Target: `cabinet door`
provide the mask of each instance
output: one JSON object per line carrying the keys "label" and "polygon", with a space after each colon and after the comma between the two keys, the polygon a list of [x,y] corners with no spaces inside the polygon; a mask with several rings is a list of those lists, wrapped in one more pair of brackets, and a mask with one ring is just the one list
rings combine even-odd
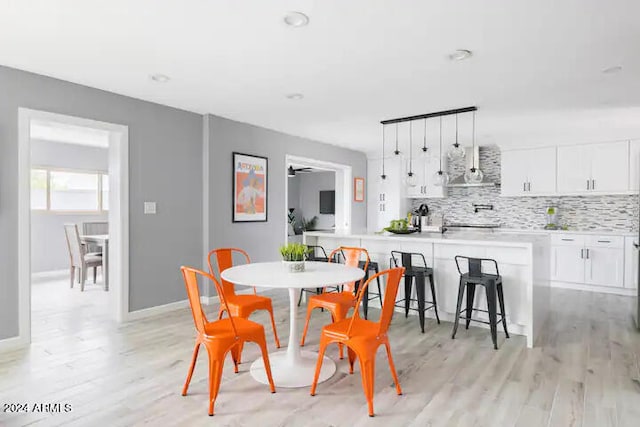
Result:
{"label": "cabinet door", "polygon": [[590,159],[588,149],[583,146],[561,146],[557,148],[557,188],[559,193],[577,193],[590,191],[591,186]]}
{"label": "cabinet door", "polygon": [[527,194],[550,194],[556,192],[556,147],[546,147],[537,149],[522,151],[525,156],[524,162],[527,164],[527,173],[528,179],[527,190]]}
{"label": "cabinet door", "polygon": [[564,246],[553,246],[551,249],[552,262],[551,263],[551,280],[575,283],[584,283],[585,275],[585,264],[582,256],[584,251],[582,246],[573,246],[568,245]]}
{"label": "cabinet door", "polygon": [[[436,155],[428,155],[424,162],[424,196],[428,198],[443,198],[447,196],[447,187],[439,186],[434,185],[434,175],[440,170],[440,158]],[[442,163],[443,170],[446,170],[447,165],[445,160],[443,158]]]}
{"label": "cabinet door", "polygon": [[629,190],[638,192],[640,189],[640,140],[633,140],[628,144],[630,144],[629,153]]}
{"label": "cabinet door", "polygon": [[366,200],[367,206],[367,227],[370,232],[378,231],[380,229],[379,225],[380,217],[382,216],[383,200],[383,187],[380,182],[381,168],[382,163],[380,159],[368,159],[367,166],[367,196]]}
{"label": "cabinet door", "polygon": [[634,243],[638,242],[638,237],[631,237],[629,236],[625,238],[624,254],[625,258],[624,266],[625,270],[624,277],[624,287],[630,289],[638,289],[638,276],[639,256],[639,252]]}
{"label": "cabinet door", "polygon": [[501,153],[501,194],[504,196],[514,196],[525,195],[527,191],[527,163],[526,150],[518,150],[514,151],[505,151]]}
{"label": "cabinet door", "polygon": [[585,283],[595,285],[617,287],[623,287],[624,268],[623,266],[624,256],[624,250],[615,248],[587,247],[586,250],[587,251],[585,263]]}
{"label": "cabinet door", "polygon": [[596,144],[587,146],[590,151],[591,174],[592,182],[591,190],[599,192],[618,191],[627,191],[629,180],[629,164],[628,160],[629,152],[628,140],[623,142]]}
{"label": "cabinet door", "polygon": [[[403,186],[405,189],[405,195],[409,198],[421,198],[425,197],[424,192],[424,182],[425,178],[424,173],[424,159],[418,158],[414,158],[410,165],[408,160],[404,161],[406,163],[402,178]],[[408,173],[410,169],[415,176],[416,185],[412,187],[407,184]]]}

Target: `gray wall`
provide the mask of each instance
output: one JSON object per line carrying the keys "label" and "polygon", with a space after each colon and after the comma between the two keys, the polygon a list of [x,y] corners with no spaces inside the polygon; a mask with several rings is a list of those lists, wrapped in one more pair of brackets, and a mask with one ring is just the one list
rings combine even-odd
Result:
{"label": "gray wall", "polygon": [[[200,265],[202,248],[202,116],[187,112],[5,67],[0,67],[0,237],[0,339],[18,335],[18,271],[17,266],[18,226],[18,108],[23,107],[75,116],[129,126],[130,150],[130,211],[129,215],[130,235],[130,311],[186,299],[178,267],[183,264]],[[142,205],[145,200],[158,202],[158,215],[142,215]]]}
{"label": "gray wall", "polygon": [[320,214],[319,209],[319,192],[326,190],[335,190],[335,182],[336,176],[335,172],[316,172],[312,173],[301,174],[300,179],[299,198],[300,196],[300,209],[305,219],[309,219],[317,215],[318,219],[315,229],[329,229],[335,227],[335,215],[329,214]]}
{"label": "gray wall", "polygon": [[[76,223],[82,233],[82,222],[107,221],[107,213],[85,214],[57,213],[36,211],[32,211],[31,224],[31,271],[35,273],[49,271],[65,269],[69,267],[69,258],[64,233],[63,224],[68,223]],[[37,140],[31,140],[31,166],[45,166],[59,168],[67,168],[97,171],[106,173],[108,169],[108,149],[104,148]]]}
{"label": "gray wall", "polygon": [[[208,115],[210,138],[209,162],[211,186],[210,193],[210,208],[212,225],[209,238],[211,246],[238,246],[246,248],[253,261],[273,261],[279,259],[278,248],[284,241],[287,210],[285,204],[286,154],[333,162],[352,166],[354,176],[366,176],[366,158],[363,153],[345,149],[218,117]],[[232,155],[234,151],[268,157],[268,222],[254,223],[232,223]],[[359,231],[366,229],[366,208],[365,203],[352,203],[352,230]]]}

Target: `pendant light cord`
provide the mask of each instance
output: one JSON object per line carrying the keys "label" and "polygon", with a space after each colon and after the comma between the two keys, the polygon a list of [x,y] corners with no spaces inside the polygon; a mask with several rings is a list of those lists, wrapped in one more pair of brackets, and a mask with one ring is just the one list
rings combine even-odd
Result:
{"label": "pendant light cord", "polygon": [[440,166],[440,172],[442,172],[442,115],[439,120],[439,148]]}
{"label": "pendant light cord", "polygon": [[395,142],[395,150],[394,154],[397,155],[400,153],[398,149],[398,125],[396,122],[395,137],[396,141]]}
{"label": "pendant light cord", "polygon": [[425,154],[427,150],[426,143],[427,125],[426,117],[424,120],[424,126],[423,143],[423,152],[425,152]]}
{"label": "pendant light cord", "polygon": [[413,176],[412,167],[412,121],[409,121],[409,134],[410,138],[409,145],[409,176]]}
{"label": "pendant light cord", "polygon": [[472,153],[472,163],[471,172],[475,172],[476,168],[475,167],[475,121],[476,114],[474,110],[472,117],[472,148],[473,146]]}
{"label": "pendant light cord", "polygon": [[386,179],[385,170],[385,125],[383,125],[382,128],[382,175],[382,179]]}
{"label": "pendant light cord", "polygon": [[455,144],[453,144],[457,147],[459,146],[458,137],[458,114],[456,114],[455,117],[455,126],[456,130],[455,137]]}

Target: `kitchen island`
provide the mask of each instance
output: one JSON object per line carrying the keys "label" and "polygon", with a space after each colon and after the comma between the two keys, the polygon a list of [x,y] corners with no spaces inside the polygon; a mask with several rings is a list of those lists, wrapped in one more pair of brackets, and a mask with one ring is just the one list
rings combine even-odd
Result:
{"label": "kitchen island", "polygon": [[[438,304],[438,309],[441,320],[453,322],[455,315],[459,277],[454,258],[457,255],[481,258],[491,258],[497,261],[503,280],[505,304],[509,333],[527,336],[527,347],[533,347],[549,312],[550,240],[549,235],[458,232],[442,233],[416,233],[408,235],[380,234],[337,234],[321,232],[305,232],[304,237],[305,244],[322,246],[328,251],[340,246],[355,246],[367,248],[372,261],[378,262],[381,270],[389,268],[391,250],[423,253],[429,267],[433,267]],[[486,309],[486,298],[483,292],[476,291],[476,295],[474,307]],[[397,300],[405,297],[402,285],[398,292]],[[433,311],[429,310],[425,315],[433,317]],[[474,322],[474,326],[487,326],[480,323]],[[369,306],[375,307],[375,299]],[[459,333],[457,337],[461,338],[465,335]],[[474,313],[474,317],[483,317]]]}

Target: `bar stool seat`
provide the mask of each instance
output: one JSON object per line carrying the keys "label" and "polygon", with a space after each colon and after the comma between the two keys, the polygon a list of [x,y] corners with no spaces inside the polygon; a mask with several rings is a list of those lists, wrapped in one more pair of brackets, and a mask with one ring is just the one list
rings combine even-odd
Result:
{"label": "bar stool seat", "polygon": [[[477,258],[473,258],[462,256],[456,256],[455,259],[460,276],[458,295],[454,327],[452,334],[452,339],[455,339],[456,334],[460,319],[464,319],[466,323],[465,329],[468,329],[471,321],[487,324],[490,326],[491,333],[494,349],[498,350],[497,343],[497,322],[502,322],[503,327],[506,337],[509,338],[506,321],[502,281],[502,277],[499,273],[497,262],[493,259]],[[485,287],[487,302],[487,310],[479,309],[473,307],[476,284]],[[482,262],[494,264],[495,274],[482,272]],[[484,320],[471,317],[473,312],[481,312],[489,314],[489,322]],[[462,273],[459,261],[466,260],[468,264],[468,272]],[[462,302],[464,295],[466,289],[466,308],[462,310]],[[500,307],[500,312],[497,311],[496,296]]]}
{"label": "bar stool seat", "polygon": [[[423,254],[397,251],[391,251],[391,263],[396,267],[401,266],[405,268],[404,276],[405,292],[405,298],[396,301],[396,307],[405,309],[405,317],[408,317],[409,310],[417,311],[419,316],[419,321],[422,333],[424,333],[425,312],[430,309],[434,309],[435,316],[438,324],[440,324],[438,312],[433,269],[426,266],[426,261]],[[429,278],[430,285],[432,296],[432,301],[426,300],[426,285],[425,278]],[[416,299],[411,298],[411,289],[414,281],[416,285]],[[418,257],[422,261],[421,265],[414,265],[413,259]],[[417,302],[419,308],[415,309],[410,307],[411,302]],[[398,303],[405,303],[399,306]]]}
{"label": "bar stool seat", "polygon": [[[364,287],[364,294],[362,300],[362,304],[364,316],[365,320],[368,319],[368,302],[377,298],[380,300],[380,307],[382,310],[382,296],[380,278],[376,276],[377,288],[378,292],[377,293],[369,291],[370,286]],[[361,283],[365,283],[369,277],[369,272],[373,271],[375,274],[379,274],[379,267],[378,262],[370,261],[364,277]],[[358,267],[358,268],[363,269],[365,268],[365,261],[360,261]]]}

